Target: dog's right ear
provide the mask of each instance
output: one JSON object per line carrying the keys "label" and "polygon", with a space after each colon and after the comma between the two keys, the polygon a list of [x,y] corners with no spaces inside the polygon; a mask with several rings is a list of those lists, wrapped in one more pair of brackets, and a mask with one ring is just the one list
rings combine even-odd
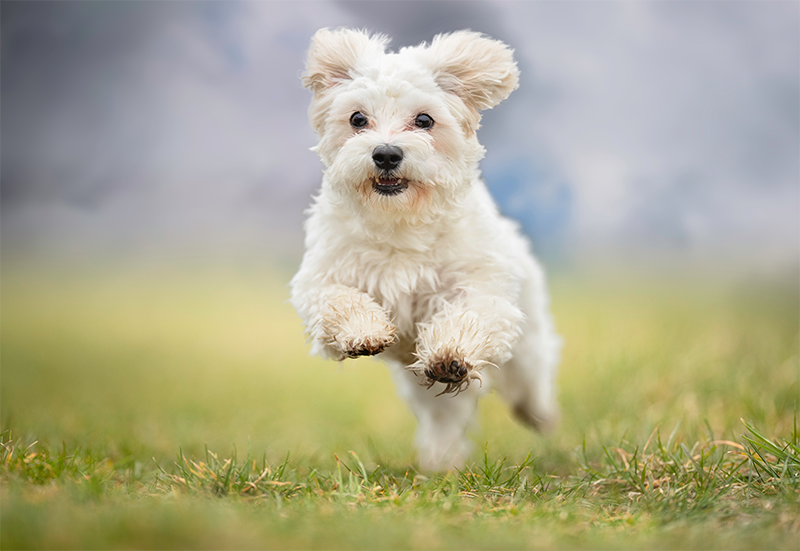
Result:
{"label": "dog's right ear", "polygon": [[316,97],[345,80],[353,79],[352,70],[363,57],[382,55],[389,43],[389,38],[384,35],[376,35],[370,36],[368,32],[343,28],[332,31],[324,27],[316,32],[312,39],[306,65],[306,72],[302,78],[304,86],[311,89]]}

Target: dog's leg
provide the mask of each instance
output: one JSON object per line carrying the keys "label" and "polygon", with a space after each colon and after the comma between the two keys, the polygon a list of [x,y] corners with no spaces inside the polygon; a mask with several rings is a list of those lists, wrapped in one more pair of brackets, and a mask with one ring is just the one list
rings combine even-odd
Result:
{"label": "dog's leg", "polygon": [[528,276],[525,280],[521,290],[520,303],[526,315],[523,325],[523,334],[513,349],[513,356],[496,374],[496,386],[516,417],[525,424],[540,430],[547,430],[557,422],[558,410],[555,395],[555,384],[556,370],[560,354],[561,338],[556,334],[552,318],[549,312],[549,305],[544,274],[538,264],[532,261],[527,263]]}
{"label": "dog's leg", "polygon": [[552,333],[547,334],[528,328],[513,350],[513,357],[495,374],[496,387],[518,420],[534,429],[546,431],[554,427],[558,418],[558,409],[555,397],[555,388],[554,381],[559,352],[560,340]]}
{"label": "dog's leg", "polygon": [[446,384],[443,393],[460,392],[469,386],[472,381],[482,382],[480,371],[487,366],[496,367],[510,358],[511,349],[520,334],[523,314],[513,303],[500,297],[483,294],[472,293],[461,297],[458,302],[444,304],[430,321],[418,324],[417,361],[410,368],[419,375],[424,375],[432,385],[437,382]]}
{"label": "dog's leg", "polygon": [[343,285],[330,285],[317,294],[313,305],[309,310],[308,326],[312,343],[312,353],[319,353],[337,359],[378,354],[395,342],[396,327],[391,322],[385,310],[367,294],[357,289]]}
{"label": "dog's leg", "polygon": [[419,464],[422,469],[428,471],[439,471],[462,467],[470,452],[471,444],[466,437],[466,432],[472,423],[475,413],[480,389],[477,384],[456,396],[437,397],[438,390],[420,384],[420,379],[401,364],[394,364],[392,371],[400,396],[407,402],[418,420],[418,426],[415,442],[419,455]]}

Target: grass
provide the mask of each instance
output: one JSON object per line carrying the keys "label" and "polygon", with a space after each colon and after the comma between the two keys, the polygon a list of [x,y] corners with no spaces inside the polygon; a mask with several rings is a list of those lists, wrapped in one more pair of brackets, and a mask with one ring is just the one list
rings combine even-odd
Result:
{"label": "grass", "polygon": [[800,543],[800,438],[798,434],[798,300],[795,282],[721,280],[701,277],[666,280],[641,276],[611,277],[596,273],[552,277],[555,316],[566,343],[559,381],[563,421],[552,435],[534,435],[514,423],[502,403],[491,394],[482,403],[473,462],[461,472],[434,475],[417,472],[412,447],[414,419],[395,395],[388,373],[380,364],[364,359],[339,365],[307,357],[299,321],[285,301],[287,275],[259,267],[202,269],[94,267],[84,271],[6,263],[3,273],[0,472],[0,548],[583,548],[799,549]]}

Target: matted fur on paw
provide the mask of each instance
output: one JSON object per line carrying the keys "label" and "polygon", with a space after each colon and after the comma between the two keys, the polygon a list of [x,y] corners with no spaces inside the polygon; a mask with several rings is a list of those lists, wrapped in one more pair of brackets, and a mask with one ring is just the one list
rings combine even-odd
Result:
{"label": "matted fur on paw", "polygon": [[427,363],[424,369],[424,374],[427,379],[425,383],[429,389],[438,382],[446,385],[445,389],[436,396],[453,393],[457,394],[467,389],[472,380],[478,380],[482,385],[482,380],[478,371],[467,361],[458,355],[451,354],[447,354],[443,356],[431,358]]}
{"label": "matted fur on paw", "polygon": [[396,329],[393,325],[389,325],[384,332],[377,334],[341,337],[337,339],[337,344],[342,353],[342,359],[347,358],[357,358],[363,356],[370,356],[377,355],[396,342]]}

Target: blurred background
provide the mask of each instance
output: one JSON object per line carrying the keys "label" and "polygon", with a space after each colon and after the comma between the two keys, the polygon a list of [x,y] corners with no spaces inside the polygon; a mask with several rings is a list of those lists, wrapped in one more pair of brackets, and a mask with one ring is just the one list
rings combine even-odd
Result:
{"label": "blurred background", "polygon": [[520,88],[505,103],[486,113],[479,137],[489,151],[482,170],[503,211],[522,222],[545,261],[568,266],[608,257],[627,262],[699,262],[739,270],[768,270],[797,265],[800,246],[800,112],[799,5],[795,2],[359,2],[355,1],[189,2],[11,2],[2,2],[2,240],[4,256],[33,253],[79,259],[100,254],[126,257],[153,254],[176,257],[253,256],[296,265],[302,252],[302,213],[320,180],[321,164],[309,149],[316,142],[305,115],[311,96],[299,83],[310,38],[319,27],[359,27],[390,34],[393,49],[429,40],[437,33],[466,28],[481,31],[514,47],[522,74]]}
{"label": "blurred background", "polygon": [[584,440],[591,448],[625,436],[645,440],[658,425],[667,433],[678,422],[694,438],[708,426],[733,439],[743,417],[772,434],[788,434],[797,410],[800,171],[800,4],[793,2],[678,2],[356,2],[348,1],[192,2],[20,2],[0,1],[2,301],[2,425],[46,442],[97,445],[145,462],[210,447],[225,453],[232,442],[281,460],[289,449],[312,463],[331,460],[331,450],[355,449],[365,459],[403,466],[412,463],[413,417],[394,394],[387,370],[365,359],[339,364],[308,358],[300,321],[289,305],[287,283],[301,260],[303,212],[320,181],[322,165],[309,149],[317,142],[305,115],[311,98],[299,82],[310,37],[321,27],[352,26],[389,34],[394,48],[430,40],[437,33],[467,28],[487,34],[514,47],[522,74],[520,87],[507,101],[485,114],[479,137],[488,150],[482,171],[502,210],[522,223],[550,276],[556,324],[566,342],[559,380],[562,427],[551,440],[541,441],[514,423],[499,401],[486,401],[478,443],[522,459],[531,447],[541,451],[547,469],[569,469],[570,452]]}

